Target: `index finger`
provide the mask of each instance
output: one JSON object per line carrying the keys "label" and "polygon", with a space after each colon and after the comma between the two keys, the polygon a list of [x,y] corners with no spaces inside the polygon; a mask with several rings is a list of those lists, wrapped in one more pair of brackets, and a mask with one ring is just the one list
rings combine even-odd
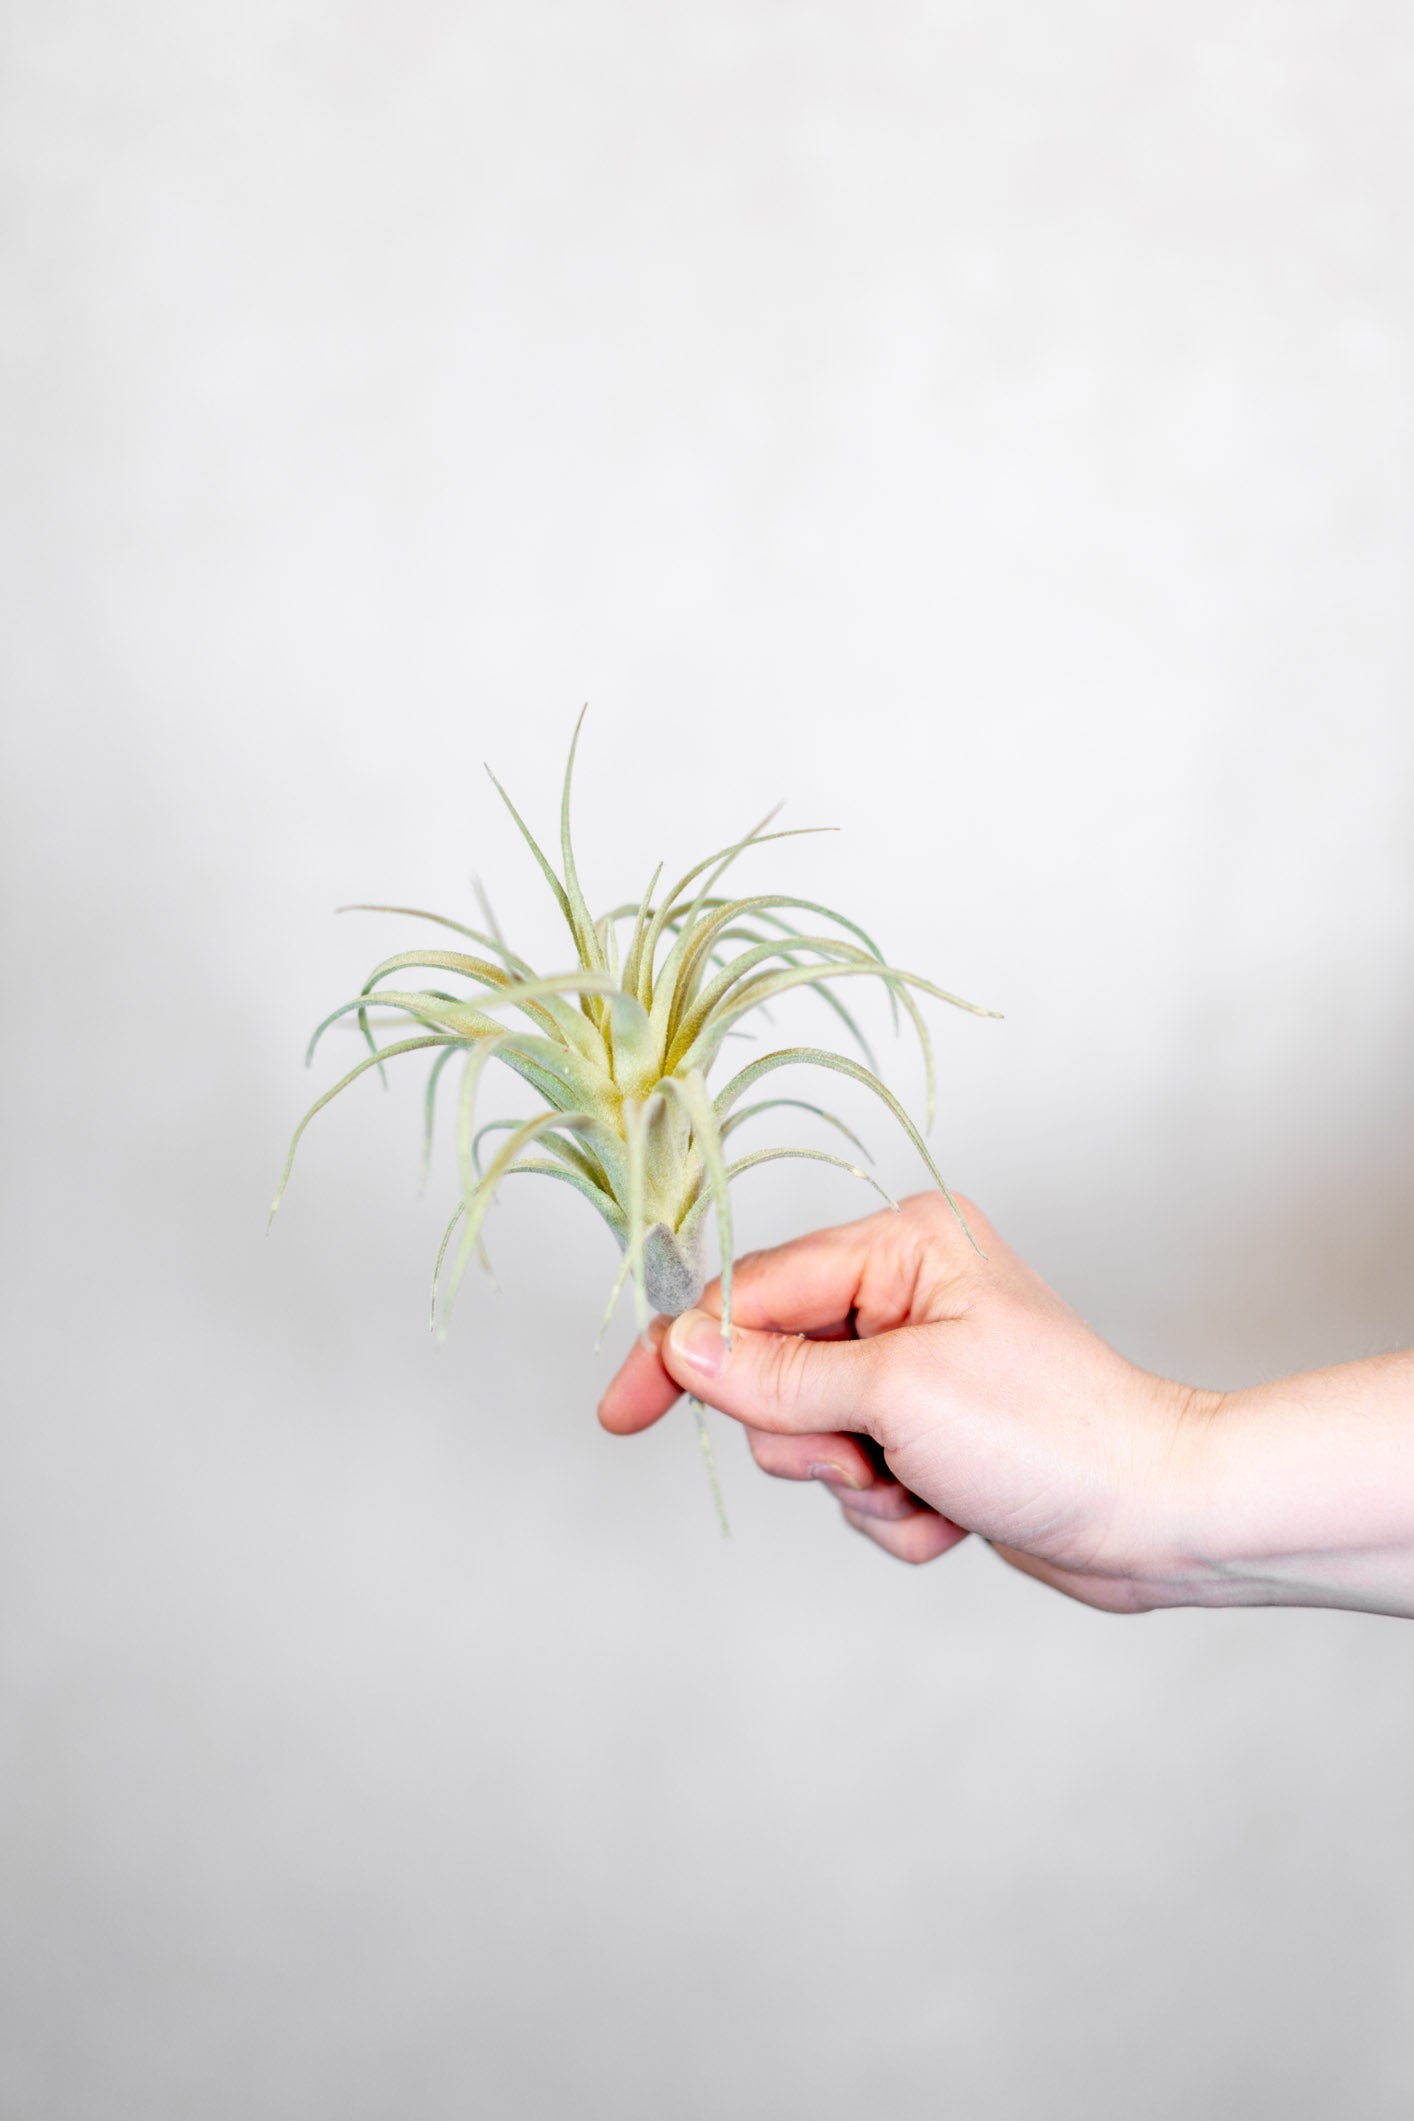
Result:
{"label": "index finger", "polygon": [[[821,1335],[846,1327],[857,1305],[865,1268],[877,1245],[883,1223],[897,1221],[897,1210],[886,1210],[855,1222],[821,1229],[769,1249],[746,1254],[732,1265],[732,1318],[745,1327],[760,1330]],[[696,1307],[720,1318],[722,1310],[721,1277],[709,1283]]]}
{"label": "index finger", "polygon": [[[817,1231],[772,1248],[743,1256],[733,1267],[733,1316],[745,1327],[829,1337],[847,1337],[865,1262],[878,1236],[879,1215]],[[679,1397],[679,1388],[662,1364],[657,1352],[670,1321],[659,1317],[649,1326],[650,1348],[637,1339],[601,1399],[598,1419],[614,1434],[632,1434],[654,1424]],[[697,1306],[715,1316],[721,1316],[720,1276],[704,1290]]]}

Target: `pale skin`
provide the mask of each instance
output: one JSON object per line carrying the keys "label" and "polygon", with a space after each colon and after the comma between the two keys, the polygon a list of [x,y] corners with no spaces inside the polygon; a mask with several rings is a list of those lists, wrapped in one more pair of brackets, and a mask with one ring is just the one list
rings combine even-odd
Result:
{"label": "pale skin", "polygon": [[687,1390],[742,1424],[758,1466],[778,1479],[821,1482],[839,1502],[845,1522],[901,1561],[932,1562],[975,1533],[1014,1567],[1089,1605],[1120,1613],[1177,1605],[1299,1604],[1414,1617],[1414,1351],[1357,1361],[1237,1391],[1204,1390],[1149,1374],[1107,1345],[1006,1244],[971,1201],[958,1202],[977,1250],[940,1194],[927,1193],[878,1214],[742,1258],[734,1267],[732,1347],[723,1344],[719,1283],[681,1320],[654,1320],[647,1344],[637,1341],[600,1403],[603,1426],[622,1436],[650,1427]]}

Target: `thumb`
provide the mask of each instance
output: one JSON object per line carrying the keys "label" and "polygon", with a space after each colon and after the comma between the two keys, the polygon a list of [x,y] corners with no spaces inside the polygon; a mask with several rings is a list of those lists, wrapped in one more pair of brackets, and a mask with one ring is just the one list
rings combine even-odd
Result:
{"label": "thumb", "polygon": [[798,1335],[733,1326],[730,1349],[723,1338],[720,1319],[698,1309],[676,1317],[661,1344],[659,1356],[679,1387],[755,1429],[787,1434],[847,1430],[872,1433],[880,1360],[880,1344],[874,1340],[814,1340]]}

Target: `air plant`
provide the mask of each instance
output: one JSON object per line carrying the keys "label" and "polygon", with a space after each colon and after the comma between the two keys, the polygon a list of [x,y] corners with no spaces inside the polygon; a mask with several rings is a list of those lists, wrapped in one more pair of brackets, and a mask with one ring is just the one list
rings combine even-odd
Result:
{"label": "air plant", "polygon": [[[883,981],[897,1027],[899,1008],[909,1016],[922,1050],[929,1128],[935,1104],[932,1048],[915,992],[986,1017],[996,1015],[886,961],[858,924],[816,902],[776,893],[727,898],[715,890],[729,866],[748,849],[819,827],[771,832],[775,809],[742,838],[694,865],[660,893],[661,862],[640,899],[593,918],[580,885],[571,842],[571,784],[582,713],[570,746],[561,800],[562,875],[557,873],[493,773],[491,779],[540,867],[570,932],[577,962],[571,970],[541,976],[508,946],[483,896],[484,930],[411,906],[348,907],[424,920],[466,939],[476,950],[425,948],[400,952],[375,966],[359,994],[329,1013],[312,1034],[306,1064],[331,1026],[353,1017],[371,1052],[313,1103],[295,1131],[270,1216],[280,1205],[301,1136],[315,1115],[362,1075],[408,1053],[435,1051],[425,1099],[424,1172],[427,1168],[439,1082],[451,1061],[463,1059],[456,1116],[460,1198],[441,1240],[432,1281],[432,1323],[443,1330],[466,1267],[482,1250],[483,1223],[503,1178],[526,1172],[574,1186],[608,1224],[624,1256],[603,1321],[606,1327],[627,1280],[633,1284],[640,1333],[653,1309],[673,1316],[695,1305],[705,1285],[707,1218],[715,1216],[720,1251],[722,1334],[730,1345],[732,1266],[731,1182],[749,1169],[782,1158],[804,1158],[842,1168],[897,1205],[860,1164],[821,1148],[765,1147],[734,1157],[728,1145],[740,1127],[771,1110],[790,1106],[816,1115],[867,1157],[862,1142],[839,1117],[798,1097],[743,1098],[779,1068],[804,1064],[863,1083],[898,1120],[961,1224],[967,1227],[916,1125],[880,1076],[867,1040],[834,985],[862,975]],[[786,1046],[754,1058],[713,1094],[706,1081],[723,1045],[746,1017],[795,987],[816,993],[859,1046],[864,1062],[819,1046]],[[480,1076],[493,1058],[523,1078],[545,1103],[531,1118],[474,1124]],[[420,1034],[379,1046],[370,1013],[375,1007],[399,1012],[421,1027]],[[447,975],[465,988],[412,987],[398,978],[412,972]],[[711,1454],[700,1404],[693,1402],[710,1470]],[[801,915],[827,924],[827,933],[801,926]],[[496,1134],[506,1137],[486,1158],[481,1145]]]}

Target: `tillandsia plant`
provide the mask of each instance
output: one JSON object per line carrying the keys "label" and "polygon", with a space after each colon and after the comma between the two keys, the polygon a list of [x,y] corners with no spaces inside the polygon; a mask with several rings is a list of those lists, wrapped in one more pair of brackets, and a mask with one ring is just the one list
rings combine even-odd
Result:
{"label": "tillandsia plant", "polygon": [[[843,1168],[897,1204],[856,1162],[819,1148],[766,1147],[733,1157],[728,1145],[739,1128],[773,1108],[792,1107],[815,1114],[867,1156],[857,1136],[836,1115],[797,1097],[743,1098],[779,1068],[801,1064],[831,1070],[865,1085],[898,1119],[948,1203],[959,1213],[916,1125],[880,1076],[867,1040],[833,985],[865,975],[883,981],[893,1013],[906,1012],[921,1042],[929,1128],[934,1110],[934,1057],[915,991],[980,1015],[996,1015],[886,961],[859,925],[815,901],[775,894],[725,898],[716,888],[729,866],[749,848],[818,828],[769,833],[774,810],[741,839],[691,866],[667,891],[658,891],[661,863],[640,899],[593,918],[581,888],[570,838],[571,785],[582,712],[563,777],[560,825],[563,874],[558,875],[493,773],[491,779],[534,856],[568,927],[577,961],[571,970],[541,976],[508,946],[483,897],[484,930],[411,906],[350,907],[425,920],[465,938],[476,950],[414,948],[375,965],[360,993],[330,1012],[314,1031],[306,1063],[332,1024],[354,1017],[371,1051],[313,1104],[295,1131],[270,1215],[279,1207],[302,1133],[317,1112],[364,1073],[406,1053],[435,1050],[425,1101],[424,1173],[428,1165],[438,1084],[449,1063],[461,1056],[457,1135],[461,1195],[439,1247],[432,1285],[432,1322],[443,1329],[465,1269],[482,1250],[483,1223],[502,1179],[523,1172],[553,1177],[575,1187],[607,1222],[624,1255],[604,1323],[631,1279],[641,1333],[652,1309],[674,1316],[694,1305],[705,1287],[707,1218],[715,1216],[721,1261],[722,1333],[730,1344],[732,1267],[731,1180],[777,1158],[806,1158]],[[816,993],[859,1046],[864,1061],[816,1046],[784,1046],[753,1059],[713,1094],[706,1081],[724,1043],[748,1016],[798,986]],[[513,1070],[545,1101],[534,1117],[474,1124],[479,1079],[492,1058]],[[380,1046],[369,1013],[392,1008],[422,1027],[420,1034]],[[466,983],[464,991],[409,986],[398,977],[428,971]],[[700,1404],[692,1402],[710,1469],[711,1455]],[[810,932],[800,916],[813,916],[831,932]],[[482,1144],[497,1134],[506,1138],[485,1158]],[[507,1026],[498,1019],[513,1010],[526,1022]]]}

